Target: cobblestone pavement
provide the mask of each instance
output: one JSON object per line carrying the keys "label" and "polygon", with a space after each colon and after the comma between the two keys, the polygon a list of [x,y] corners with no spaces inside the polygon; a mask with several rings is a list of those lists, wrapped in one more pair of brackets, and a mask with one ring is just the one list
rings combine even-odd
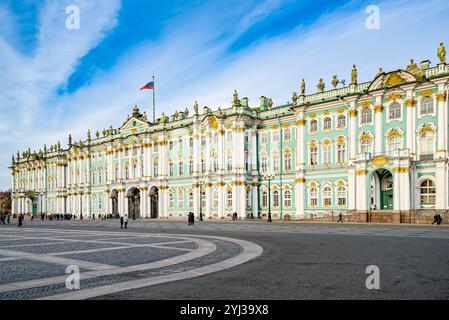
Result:
{"label": "cobblestone pavement", "polygon": [[[75,230],[80,225],[72,222],[73,229],[57,230],[59,229],[25,227],[21,229],[10,227],[0,228],[0,300],[7,299],[84,299],[188,278],[192,278],[233,267],[253,259],[262,254],[262,248],[251,242],[221,237],[183,235],[179,234],[173,235],[150,233],[122,232]],[[69,290],[66,286],[67,277],[73,275],[67,272],[66,267],[75,265],[80,269],[80,290]],[[38,225],[37,220],[29,224]],[[52,223],[49,221],[46,226],[51,227]]]}

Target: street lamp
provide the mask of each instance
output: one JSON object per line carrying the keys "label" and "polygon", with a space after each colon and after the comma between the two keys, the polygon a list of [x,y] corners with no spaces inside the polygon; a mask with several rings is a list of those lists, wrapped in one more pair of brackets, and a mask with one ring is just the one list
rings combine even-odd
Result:
{"label": "street lamp", "polygon": [[198,183],[200,199],[200,214],[199,221],[203,221],[202,214],[202,188],[204,184],[204,181],[203,180],[199,180]]}
{"label": "street lamp", "polygon": [[275,176],[273,175],[275,174],[268,174],[264,176],[264,178],[267,182],[268,180],[268,210],[269,210],[268,214],[268,218],[267,222],[272,222],[271,215],[271,180],[273,180]]}

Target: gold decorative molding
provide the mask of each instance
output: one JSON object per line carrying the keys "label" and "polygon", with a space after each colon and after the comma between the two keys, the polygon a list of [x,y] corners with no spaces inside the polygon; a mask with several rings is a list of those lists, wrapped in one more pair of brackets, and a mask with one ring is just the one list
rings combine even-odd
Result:
{"label": "gold decorative molding", "polygon": [[310,113],[309,118],[314,119],[316,118],[316,114],[311,114]]}
{"label": "gold decorative molding", "polygon": [[349,112],[350,117],[356,117],[357,114],[357,110],[354,109],[350,109]]}
{"label": "gold decorative molding", "polygon": [[393,137],[400,137],[402,136],[400,132],[396,129],[391,129],[387,135],[387,138],[390,139]]}
{"label": "gold decorative molding", "polygon": [[298,183],[305,183],[306,179],[305,181],[305,178],[299,178],[295,179],[295,182]]}
{"label": "gold decorative molding", "polygon": [[407,167],[395,167],[392,169],[394,173],[409,173],[410,169]]}
{"label": "gold decorative molding", "polygon": [[385,83],[385,85],[390,86],[395,86],[400,84],[406,81],[397,73],[395,72],[391,74]]}
{"label": "gold decorative molding", "polygon": [[374,165],[379,167],[384,166],[388,163],[388,159],[386,157],[382,156],[376,156],[372,161],[372,162]]}
{"label": "gold decorative molding", "polygon": [[406,106],[409,107],[415,107],[416,105],[416,100],[412,99],[407,99],[406,102]]}
{"label": "gold decorative molding", "polygon": [[359,105],[363,108],[367,108],[371,106],[371,103],[369,101],[365,101]]}
{"label": "gold decorative molding", "polygon": [[223,182],[218,182],[215,184],[219,187],[225,186],[225,183]]}
{"label": "gold decorative molding", "polygon": [[391,94],[387,97],[388,99],[388,101],[395,101],[401,99],[401,96],[398,94]]}
{"label": "gold decorative molding", "polygon": [[344,113],[345,111],[346,110],[341,108],[337,110],[337,113],[340,114]]}
{"label": "gold decorative molding", "polygon": [[365,169],[361,169],[363,170],[358,170],[356,171],[356,175],[359,176],[365,175],[369,172]]}
{"label": "gold decorative molding", "polygon": [[301,119],[297,120],[296,124],[299,126],[304,126],[306,124],[306,120],[304,119]]}
{"label": "gold decorative molding", "polygon": [[431,90],[426,90],[422,92],[421,95],[421,96],[426,97],[432,96],[433,95],[433,91]]}
{"label": "gold decorative molding", "polygon": [[445,102],[446,100],[446,93],[439,93],[438,95],[437,93],[437,98],[438,102]]}
{"label": "gold decorative molding", "polygon": [[383,106],[381,105],[378,105],[374,106],[374,110],[377,114],[378,113],[383,111]]}

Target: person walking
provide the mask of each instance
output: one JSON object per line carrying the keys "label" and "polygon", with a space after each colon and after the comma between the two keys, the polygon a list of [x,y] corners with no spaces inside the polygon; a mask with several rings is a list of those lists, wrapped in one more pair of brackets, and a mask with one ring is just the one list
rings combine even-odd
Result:
{"label": "person walking", "polygon": [[1,215],[0,220],[3,224],[7,224],[5,222],[5,215]]}
{"label": "person walking", "polygon": [[187,215],[188,221],[188,225],[191,225],[191,212],[188,212],[188,217]]}
{"label": "person walking", "polygon": [[439,224],[439,219],[438,214],[435,214],[434,217],[434,221],[433,219],[432,225],[435,223],[437,223],[439,226],[440,222]]}
{"label": "person walking", "polygon": [[337,222],[338,223],[339,222],[343,223],[343,216],[341,212],[339,214],[339,218]]}
{"label": "person walking", "polygon": [[120,228],[123,229],[124,220],[122,216],[120,218]]}
{"label": "person walking", "polygon": [[10,224],[10,214],[8,214],[7,217],[7,223]]}
{"label": "person walking", "polygon": [[18,217],[18,227],[19,227],[21,228],[23,224],[23,216],[21,213]]}
{"label": "person walking", "polygon": [[124,222],[124,228],[127,229],[128,221],[128,217],[129,216],[125,215]]}
{"label": "person walking", "polygon": [[234,212],[233,216],[233,220],[236,221],[237,221],[237,212]]}

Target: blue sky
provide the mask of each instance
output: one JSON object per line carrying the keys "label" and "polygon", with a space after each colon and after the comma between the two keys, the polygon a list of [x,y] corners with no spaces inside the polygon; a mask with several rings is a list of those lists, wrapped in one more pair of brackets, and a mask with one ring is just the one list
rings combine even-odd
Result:
{"label": "blue sky", "polygon": [[[420,61],[426,59],[436,62],[436,50],[441,40],[449,45],[449,2],[444,0],[416,1],[362,1],[226,0],[184,0],[146,1],[140,0],[0,0],[0,167],[0,190],[10,187],[9,167],[12,154],[29,148],[36,150],[59,141],[65,146],[69,132],[76,140],[85,139],[87,128],[94,132],[113,125],[118,128],[136,103],[149,113],[151,102],[151,92],[137,90],[155,74],[158,115],[192,107],[195,100],[214,109],[229,106],[233,90],[237,89],[241,97],[249,97],[250,106],[258,105],[260,95],[272,97],[276,105],[289,101],[293,91],[298,91],[301,78],[306,78],[307,93],[313,93],[319,78],[324,78],[328,88],[333,74],[348,80],[352,64],[358,65],[359,81],[371,81],[380,66],[387,70],[405,68],[410,58]],[[76,4],[80,9],[80,30],[68,30],[65,26],[66,15],[65,7]],[[377,5],[380,10],[380,30],[370,30],[365,27],[367,5]]]}

